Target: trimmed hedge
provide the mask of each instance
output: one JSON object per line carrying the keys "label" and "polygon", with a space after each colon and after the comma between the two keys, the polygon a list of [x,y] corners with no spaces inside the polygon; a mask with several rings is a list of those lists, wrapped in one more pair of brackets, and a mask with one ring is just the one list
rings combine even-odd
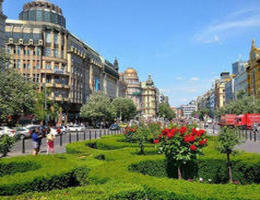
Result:
{"label": "trimmed hedge", "polygon": [[[210,182],[207,180],[211,179],[211,183],[228,183],[228,174],[225,160],[219,160],[221,159],[216,160],[210,159],[206,160],[198,160],[194,162],[186,164],[183,169],[184,173],[184,179],[197,179],[201,177],[206,181],[204,182]],[[133,164],[129,166],[129,170],[139,172],[143,174],[152,176],[161,177],[177,178],[177,168],[166,160],[155,160],[141,161],[143,162]],[[232,171],[233,179],[238,181],[243,184],[260,183],[260,163],[251,162],[235,161],[232,164]]]}
{"label": "trimmed hedge", "polygon": [[0,163],[0,177],[7,175],[12,175],[12,174],[25,172],[35,170],[40,168],[40,165],[34,162],[26,161],[28,162],[16,162],[4,163]]}
{"label": "trimmed hedge", "polygon": [[[33,173],[38,172],[43,169],[42,173],[46,176],[50,177],[61,174],[57,169],[48,176],[46,170],[50,169],[50,166],[55,167],[62,166],[64,169],[63,173],[70,172],[74,169],[83,167],[87,167],[89,171],[87,175],[80,173],[79,177],[84,181],[80,184],[88,183],[87,186],[64,189],[38,193],[29,193],[18,196],[11,197],[10,199],[26,200],[31,199],[59,199],[57,200],[65,199],[80,200],[87,199],[91,200],[98,199],[136,199],[159,200],[166,200],[170,199],[179,200],[224,200],[228,199],[247,200],[251,200],[260,199],[260,193],[259,195],[260,186],[256,184],[245,185],[225,184],[211,184],[192,182],[165,177],[165,171],[159,172],[155,168],[153,173],[158,177],[141,174],[137,172],[129,171],[129,167],[143,162],[154,162],[154,167],[161,167],[158,163],[163,162],[164,156],[151,154],[143,155],[137,155],[138,148],[137,144],[122,142],[123,136],[110,136],[97,140],[87,141],[70,144],[65,147],[70,154],[62,155],[63,159],[54,157],[53,164],[48,163],[49,168],[44,163],[39,157],[32,159],[35,162],[41,164],[41,169],[23,173],[27,178]],[[225,160],[225,156],[215,151],[213,140],[204,151],[205,155],[198,159],[203,162],[209,160]],[[256,154],[250,154],[244,153],[231,159],[235,162],[240,160],[247,164],[250,169],[250,159],[253,166],[257,166],[260,156]],[[147,143],[145,149],[149,152],[156,152],[155,146]],[[9,181],[5,182],[10,184],[15,182],[12,177],[17,177],[18,173],[8,176],[2,178],[9,177]],[[43,156],[47,161],[52,162],[51,156]],[[97,149],[88,147],[95,143]],[[31,181],[37,177],[34,173]],[[205,169],[203,171],[210,171],[211,168]],[[0,187],[2,184],[1,179],[0,177]]]}
{"label": "trimmed hedge", "polygon": [[[44,156],[32,157],[32,156],[16,158],[6,159],[0,162],[1,165],[11,165],[15,162],[12,160],[16,160],[16,163],[21,163],[24,168],[28,166],[22,164],[27,163],[37,163],[37,166],[41,166],[37,169],[35,168],[27,169],[22,168],[23,173],[18,172],[13,174],[6,175],[0,178],[0,195],[12,195],[21,194],[26,192],[37,191],[48,191],[56,188],[60,189],[72,186],[76,186],[88,183],[87,176],[89,169],[85,166],[80,166],[72,162],[71,157],[56,155],[58,156]],[[23,171],[27,170],[27,172]]]}

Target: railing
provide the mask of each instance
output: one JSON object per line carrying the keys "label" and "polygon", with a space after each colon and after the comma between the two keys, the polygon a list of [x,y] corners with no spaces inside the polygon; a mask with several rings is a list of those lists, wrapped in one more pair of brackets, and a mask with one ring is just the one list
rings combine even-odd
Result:
{"label": "railing", "polygon": [[[58,144],[60,147],[64,145],[69,144],[73,142],[75,142],[87,140],[97,139],[103,136],[112,135],[116,135],[121,134],[123,129],[116,130],[102,129],[94,129],[88,130],[89,129],[82,131],[71,131],[67,133],[58,135],[56,135],[55,143],[56,147]],[[25,154],[26,150],[26,145],[28,149],[29,147],[28,143],[31,143],[31,138],[21,138],[20,145],[21,143],[21,150],[22,154]],[[47,140],[48,139],[44,138],[42,140],[42,146],[46,145],[47,144]]]}
{"label": "railing", "polygon": [[248,140],[256,142],[256,141],[260,141],[260,135],[258,131],[250,130],[237,130],[237,134],[239,135],[239,138]]}

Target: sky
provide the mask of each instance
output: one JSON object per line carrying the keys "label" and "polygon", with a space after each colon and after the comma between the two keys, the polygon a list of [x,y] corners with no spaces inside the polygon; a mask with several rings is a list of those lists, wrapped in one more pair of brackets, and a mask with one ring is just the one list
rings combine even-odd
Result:
{"label": "sky", "polygon": [[[113,62],[114,58],[118,59],[121,73],[129,67],[135,68],[139,75],[139,79],[144,82],[151,73],[155,85],[167,95],[168,95],[172,106],[178,106],[188,103],[211,88],[214,81],[222,71],[232,71],[232,63],[241,60],[248,60],[252,39],[256,39],[256,46],[260,46],[260,0],[254,0],[141,0],[49,0],[61,8],[67,21],[67,29],[80,38],[101,54],[105,58]],[[17,19],[22,7],[29,0],[5,0],[3,5],[5,14],[11,19]]]}

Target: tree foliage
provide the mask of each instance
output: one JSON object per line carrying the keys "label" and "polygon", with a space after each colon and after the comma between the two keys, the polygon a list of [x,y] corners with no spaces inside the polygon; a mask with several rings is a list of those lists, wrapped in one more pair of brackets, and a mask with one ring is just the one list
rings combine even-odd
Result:
{"label": "tree foliage", "polygon": [[237,133],[235,129],[232,129],[225,127],[220,131],[218,138],[218,144],[217,149],[222,153],[226,154],[227,156],[227,163],[229,178],[229,182],[232,182],[232,172],[230,158],[230,154],[234,153],[234,149],[236,145],[240,144],[241,142]]}
{"label": "tree foliage", "polygon": [[97,93],[92,94],[86,104],[81,107],[80,114],[81,117],[90,119],[92,121],[97,123],[100,122],[110,122],[114,120],[116,116],[116,112],[113,105],[112,104],[110,98],[104,94],[100,92],[95,92]]}
{"label": "tree foliage", "polygon": [[6,122],[8,118],[8,116],[12,116],[13,119],[14,117],[19,115],[31,113],[33,112],[33,106],[35,94],[35,90],[36,88],[34,84],[25,80],[24,79],[20,74],[15,71],[11,69],[5,69],[1,71],[0,72],[0,122]]}
{"label": "tree foliage", "polygon": [[113,106],[116,112],[116,116],[122,120],[123,121],[128,121],[136,116],[136,107],[132,99],[119,97],[115,99],[114,99],[112,103]]}
{"label": "tree foliage", "polygon": [[14,145],[17,139],[16,137],[10,137],[7,135],[3,135],[1,136],[0,137],[0,154],[2,154],[1,157],[5,157],[6,156],[8,152],[10,152],[11,149]]}
{"label": "tree foliage", "polygon": [[163,117],[169,119],[167,120],[171,120],[176,117],[176,115],[174,111],[173,111],[169,105],[170,104],[165,103],[161,103],[159,106],[159,113],[158,113],[160,117]]}
{"label": "tree foliage", "polygon": [[228,104],[224,107],[218,110],[216,114],[218,115],[216,116],[220,116],[224,114],[234,114],[238,115],[240,114],[255,113],[259,113],[260,111],[260,102],[258,99],[254,99],[254,97],[241,94],[240,92],[237,96],[238,97],[236,101],[233,101]]}

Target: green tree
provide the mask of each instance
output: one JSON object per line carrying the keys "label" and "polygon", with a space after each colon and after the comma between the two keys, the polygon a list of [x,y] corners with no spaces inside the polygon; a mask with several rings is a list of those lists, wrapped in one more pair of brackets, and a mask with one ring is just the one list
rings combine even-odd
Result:
{"label": "green tree", "polygon": [[240,144],[241,142],[239,139],[239,137],[235,129],[230,129],[226,127],[223,127],[219,134],[218,139],[218,144],[217,149],[222,153],[226,154],[227,158],[227,164],[229,180],[229,184],[233,182],[232,177],[232,168],[230,160],[230,155],[235,153],[234,149],[236,145]]}
{"label": "green tree", "polygon": [[163,117],[169,119],[167,120],[171,120],[176,117],[176,115],[174,111],[173,111],[169,105],[170,104],[165,103],[161,103],[159,106],[159,113],[158,113],[160,117]]}
{"label": "green tree", "polygon": [[80,114],[81,117],[90,119],[93,122],[111,122],[115,119],[116,115],[115,109],[114,108],[109,97],[104,94],[100,92],[95,92],[97,93],[92,94],[86,104],[81,107]]}
{"label": "green tree", "polygon": [[36,92],[36,88],[34,84],[25,80],[24,79],[20,74],[15,71],[11,69],[5,69],[1,68],[3,69],[0,73],[0,122],[7,122],[8,120],[8,116],[12,116],[12,119],[14,123],[19,118],[17,117],[24,114],[28,114],[33,112],[33,107],[35,94]]}
{"label": "green tree", "polygon": [[123,121],[127,120],[128,121],[136,116],[136,107],[132,99],[119,97],[115,99],[114,99],[112,103],[113,106],[116,112],[116,116],[122,120]]}
{"label": "green tree", "polygon": [[140,150],[140,154],[145,154],[144,149],[144,144],[146,140],[147,142],[148,137],[150,134],[151,133],[149,127],[148,127],[145,125],[141,125],[141,126],[137,128],[136,132],[133,134],[133,138],[138,142]]}

